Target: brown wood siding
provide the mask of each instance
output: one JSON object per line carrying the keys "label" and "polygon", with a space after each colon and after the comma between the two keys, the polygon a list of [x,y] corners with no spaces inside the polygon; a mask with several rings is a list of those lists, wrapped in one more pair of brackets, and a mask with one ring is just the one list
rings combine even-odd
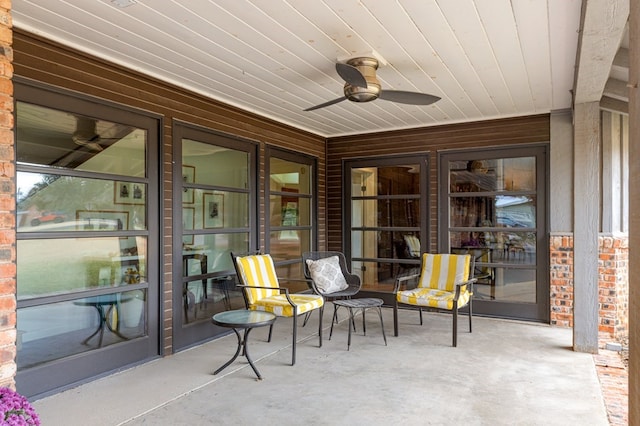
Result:
{"label": "brown wood siding", "polygon": [[259,192],[261,200],[259,207],[260,245],[264,247],[265,212],[264,199],[264,153],[266,144],[317,157],[318,191],[319,206],[318,217],[318,232],[321,249],[326,245],[325,212],[325,188],[326,146],[324,138],[244,111],[142,74],[74,50],[15,28],[13,46],[15,75],[147,111],[160,115],[163,119],[161,158],[163,193],[160,200],[164,218],[161,243],[164,257],[160,260],[163,293],[161,297],[163,314],[163,346],[165,355],[172,352],[172,245],[172,215],[173,211],[172,176],[173,147],[172,132],[173,120],[179,120],[254,141],[260,144]]}
{"label": "brown wood siding", "polygon": [[425,153],[429,154],[429,238],[431,245],[428,250],[437,250],[438,176],[437,153],[444,150],[465,149],[481,149],[492,147],[550,141],[550,116],[546,114],[533,116],[430,127],[392,132],[386,132],[331,138],[327,141],[327,226],[328,238],[327,245],[329,250],[343,250],[342,243],[342,185],[348,181],[342,174],[343,161],[348,159],[405,154]]}

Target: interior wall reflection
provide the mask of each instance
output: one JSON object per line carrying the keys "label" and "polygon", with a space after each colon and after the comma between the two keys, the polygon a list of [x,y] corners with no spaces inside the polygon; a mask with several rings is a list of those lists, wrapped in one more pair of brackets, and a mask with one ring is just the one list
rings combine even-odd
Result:
{"label": "interior wall reflection", "polygon": [[17,322],[18,370],[25,369],[148,335],[148,221],[147,216],[149,183],[147,173],[147,131],[132,126],[70,113],[19,101],[16,106],[17,208]]}
{"label": "interior wall reflection", "polygon": [[452,161],[448,162],[449,178],[449,244],[452,252],[472,253],[476,259],[476,276],[478,280],[475,297],[491,300],[536,303],[536,275],[538,230],[537,215],[537,200],[536,157],[526,157]]}
{"label": "interior wall reflection", "polygon": [[227,147],[189,139],[182,139],[182,279],[183,290],[182,302],[183,326],[209,321],[212,315],[221,311],[244,306],[241,294],[235,289],[233,265],[230,252],[245,252],[249,250],[249,153]]}
{"label": "interior wall reflection", "polygon": [[[299,278],[303,275],[300,266],[302,253],[313,249],[313,203],[314,169],[312,159],[275,149],[271,149],[269,153],[269,196],[268,200],[269,242],[268,250],[274,259],[281,278]],[[298,291],[309,290],[305,284],[296,285],[289,282],[284,282],[292,291]]]}
{"label": "interior wall reflection", "polygon": [[400,274],[406,273],[419,266],[419,254],[426,246],[422,238],[421,198],[426,192],[426,179],[421,177],[422,164],[426,164],[426,157],[423,163],[403,162],[399,159],[391,165],[383,165],[384,160],[372,160],[371,165],[364,167],[354,166],[349,168],[350,184],[350,234],[350,248],[353,272],[360,275],[363,283],[363,289],[374,290],[390,290],[396,277]]}

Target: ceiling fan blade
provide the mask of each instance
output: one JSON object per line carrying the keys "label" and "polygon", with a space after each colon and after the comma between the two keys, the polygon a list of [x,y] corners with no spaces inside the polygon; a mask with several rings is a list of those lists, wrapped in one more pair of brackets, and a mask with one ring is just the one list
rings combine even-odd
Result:
{"label": "ceiling fan blade", "polygon": [[381,99],[393,102],[414,105],[427,105],[431,104],[440,100],[441,98],[436,96],[422,93],[414,92],[391,90],[382,90],[378,98]]}
{"label": "ceiling fan blade", "polygon": [[309,108],[302,110],[305,111],[310,111],[318,109],[332,105],[343,101],[347,99],[345,96],[332,100],[326,102]]}
{"label": "ceiling fan blade", "polygon": [[343,63],[336,63],[336,71],[344,81],[352,86],[367,88],[367,82],[364,76],[359,69],[351,65]]}

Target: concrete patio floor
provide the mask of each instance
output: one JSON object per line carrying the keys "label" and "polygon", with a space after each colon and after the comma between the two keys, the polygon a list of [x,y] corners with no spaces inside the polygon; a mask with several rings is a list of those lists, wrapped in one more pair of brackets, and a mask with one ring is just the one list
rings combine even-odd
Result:
{"label": "concrete patio floor", "polygon": [[392,309],[383,309],[388,346],[384,344],[376,311],[367,311],[367,336],[362,336],[361,317],[357,318],[357,334],[353,335],[351,348],[347,352],[347,323],[342,312],[342,322],[334,327],[333,340],[327,340],[331,308],[329,304],[325,313],[324,347],[318,349],[316,314],[306,327],[299,329],[297,364],[291,368],[291,320],[279,318],[276,322],[272,343],[266,343],[267,328],[255,329],[250,336],[249,353],[265,380],[258,381],[245,358],[241,357],[215,377],[212,372],[227,361],[235,351],[236,337],[232,334],[182,352],[132,368],[37,401],[33,404],[44,425],[241,425],[259,424],[356,425],[400,424],[415,425],[609,425],[592,354],[572,352],[572,330],[529,323],[473,317],[474,333],[468,334],[466,317],[461,318],[457,349],[451,346],[451,316],[444,314],[425,314],[425,325],[419,326],[417,312],[400,311],[400,337],[393,337]]}

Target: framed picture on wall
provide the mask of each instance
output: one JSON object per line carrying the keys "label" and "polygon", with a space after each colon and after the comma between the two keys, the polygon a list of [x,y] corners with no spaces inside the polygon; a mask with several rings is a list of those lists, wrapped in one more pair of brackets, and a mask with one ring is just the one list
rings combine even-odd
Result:
{"label": "framed picture on wall", "polygon": [[128,230],[128,221],[129,213],[125,211],[104,211],[76,210],[76,227],[78,230],[105,231]]}
{"label": "framed picture on wall", "polygon": [[144,184],[138,183],[115,181],[114,184],[114,204],[131,205],[144,205],[146,201],[145,186]]}
{"label": "framed picture on wall", "polygon": [[[182,165],[182,176],[183,184],[187,183],[191,184],[195,182],[195,167],[188,165]],[[194,190],[190,188],[183,188],[183,203],[190,204],[194,204]]]}
{"label": "framed picture on wall", "polygon": [[222,228],[224,225],[224,195],[222,194],[205,193],[203,196],[203,208],[204,228]]}

